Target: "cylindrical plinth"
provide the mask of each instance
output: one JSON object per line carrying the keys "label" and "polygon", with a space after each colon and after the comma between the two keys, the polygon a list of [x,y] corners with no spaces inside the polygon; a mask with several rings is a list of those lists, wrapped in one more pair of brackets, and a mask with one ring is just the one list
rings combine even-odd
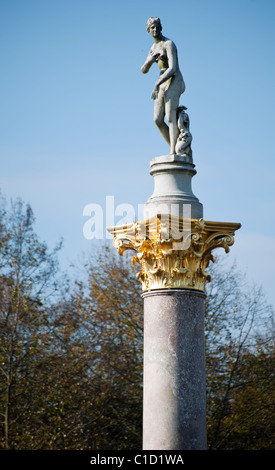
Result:
{"label": "cylindrical plinth", "polygon": [[199,291],[183,289],[161,289],[143,293],[144,303],[144,367],[143,400],[143,450],[201,450],[206,449],[206,399],[205,376],[204,325],[204,304],[205,294]]}
{"label": "cylindrical plinth", "polygon": [[198,219],[203,218],[203,207],[196,196],[193,194],[191,180],[196,173],[195,166],[192,161],[192,157],[186,157],[179,155],[166,155],[154,158],[151,162],[151,169],[150,173],[154,178],[154,192],[145,205],[144,210],[144,219],[150,218],[160,213],[168,213],[180,217]]}

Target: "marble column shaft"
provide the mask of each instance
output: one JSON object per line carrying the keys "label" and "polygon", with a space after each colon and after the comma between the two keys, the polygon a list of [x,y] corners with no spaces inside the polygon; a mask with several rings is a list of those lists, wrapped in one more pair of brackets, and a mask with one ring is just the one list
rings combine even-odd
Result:
{"label": "marble column shaft", "polygon": [[160,289],[153,291],[149,291],[143,294],[144,302],[144,386],[143,409],[143,450],[197,450],[206,449],[206,398],[205,375],[204,324],[204,305],[205,293],[186,289]]}

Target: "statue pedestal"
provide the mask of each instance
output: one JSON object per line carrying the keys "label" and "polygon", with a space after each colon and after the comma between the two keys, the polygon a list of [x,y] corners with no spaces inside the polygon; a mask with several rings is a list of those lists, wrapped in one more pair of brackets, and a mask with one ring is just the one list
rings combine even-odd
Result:
{"label": "statue pedestal", "polygon": [[196,196],[192,193],[192,177],[197,173],[191,157],[179,155],[167,155],[154,158],[150,163],[151,167],[150,173],[154,178],[154,192],[145,205],[144,212],[144,219],[148,219],[158,214],[164,213],[191,219],[199,219],[203,217],[203,207]]}

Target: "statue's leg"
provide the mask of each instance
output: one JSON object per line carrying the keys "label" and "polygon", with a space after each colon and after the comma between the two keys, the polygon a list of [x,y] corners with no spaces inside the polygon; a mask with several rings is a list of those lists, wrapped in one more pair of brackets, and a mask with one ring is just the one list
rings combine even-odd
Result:
{"label": "statue's leg", "polygon": [[179,133],[177,122],[177,110],[179,103],[179,99],[182,92],[178,92],[177,88],[172,86],[172,83],[169,88],[165,94],[165,114],[169,127],[170,154],[175,154],[175,147],[176,143]]}
{"label": "statue's leg", "polygon": [[161,134],[169,146],[170,144],[169,129],[167,125],[164,121],[165,113],[164,92],[160,89],[159,92],[158,96],[154,101],[154,121],[158,128]]}
{"label": "statue's leg", "polygon": [[166,109],[166,118],[168,122],[169,128],[170,153],[170,154],[174,154],[175,152],[175,147],[179,132],[177,124],[177,108],[174,108],[174,104],[172,100],[168,100],[165,107]]}

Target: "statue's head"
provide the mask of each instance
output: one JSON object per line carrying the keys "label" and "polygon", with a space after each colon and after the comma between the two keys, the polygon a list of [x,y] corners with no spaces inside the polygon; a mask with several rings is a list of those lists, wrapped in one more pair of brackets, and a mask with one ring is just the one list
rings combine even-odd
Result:
{"label": "statue's head", "polygon": [[160,34],[161,30],[162,32],[162,27],[160,19],[157,17],[150,17],[147,21],[147,30],[150,34],[150,30],[152,26],[155,26]]}

